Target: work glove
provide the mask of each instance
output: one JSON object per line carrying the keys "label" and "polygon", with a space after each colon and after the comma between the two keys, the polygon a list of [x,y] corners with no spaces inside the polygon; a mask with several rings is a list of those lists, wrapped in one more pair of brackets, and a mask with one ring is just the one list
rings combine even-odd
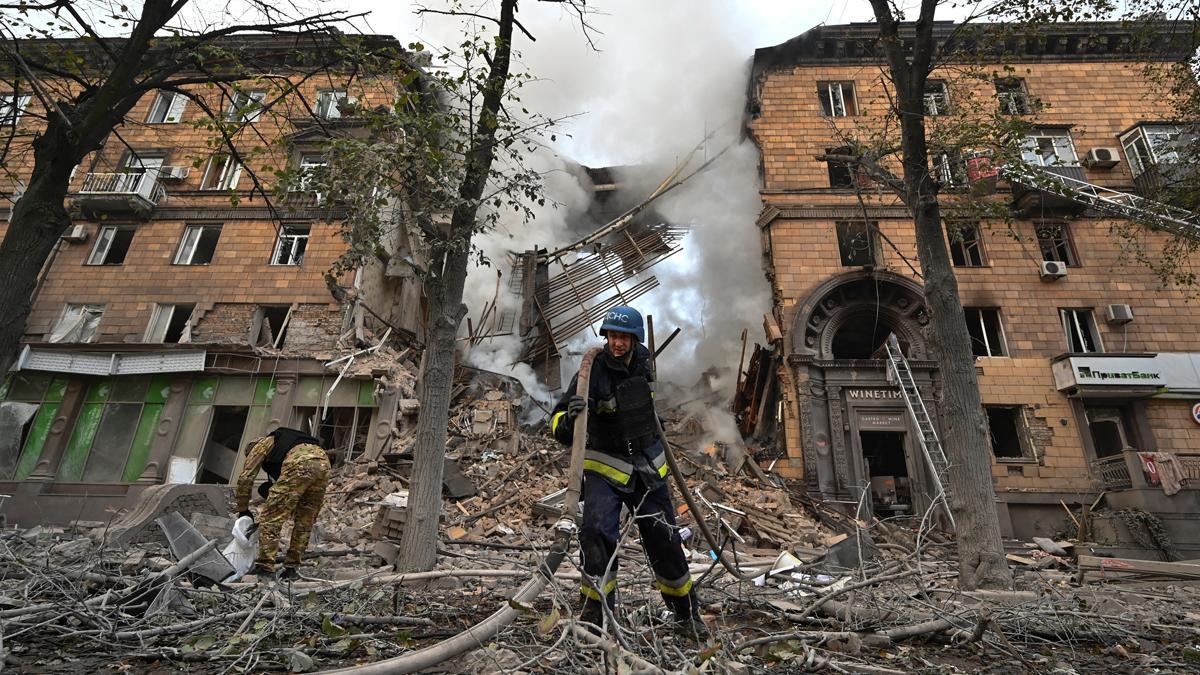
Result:
{"label": "work glove", "polygon": [[583,396],[575,395],[568,400],[567,407],[568,416],[572,419],[576,418],[579,414],[585,410],[587,406],[587,401]]}

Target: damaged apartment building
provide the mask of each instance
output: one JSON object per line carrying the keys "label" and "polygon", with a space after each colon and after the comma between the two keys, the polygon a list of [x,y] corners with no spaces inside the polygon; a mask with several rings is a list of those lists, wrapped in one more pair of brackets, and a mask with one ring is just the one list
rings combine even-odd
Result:
{"label": "damaged apartment building", "polygon": [[[1195,228],[1192,215],[1155,202],[1158,186],[1180,158],[1174,145],[1182,133],[1144,67],[1147,59],[1130,50],[1136,36],[1121,23],[1065,23],[1046,26],[1044,34],[1008,38],[990,77],[966,79],[952,63],[935,72],[924,95],[928,123],[962,105],[991,105],[1003,115],[1026,115],[1034,126],[1022,142],[1024,169],[966,161],[952,152],[935,157],[933,167],[943,186],[943,215],[990,430],[993,474],[1002,526],[1008,536],[1024,538],[1076,531],[1081,514],[1139,510],[1159,520],[1184,559],[1200,554],[1200,535],[1193,526],[1200,504],[1200,321],[1186,288],[1163,288],[1153,271],[1135,261],[1113,229],[1149,213],[1168,214],[1164,227]],[[895,334],[935,426],[946,415],[939,400],[943,376],[932,346],[911,216],[894,193],[826,156],[854,152],[845,139],[879,132],[889,110],[875,24],[819,26],[783,44],[755,51],[747,131],[761,150],[763,212],[759,221],[765,261],[775,298],[767,335],[777,337],[778,396],[764,412],[780,423],[777,441],[787,452],[775,469],[805,482],[811,494],[854,511],[862,499],[878,516],[923,514],[936,490],[901,391],[889,376],[885,342]],[[971,199],[966,188],[991,181],[993,199],[1011,205],[1011,223],[954,220],[955,200]],[[1092,518],[1094,540],[1135,548],[1154,534],[1132,531],[1117,518]],[[1162,59],[1179,57],[1175,35],[1191,33],[1165,22],[1153,25]],[[1170,236],[1150,227],[1139,236],[1149,251],[1161,250]],[[953,37],[958,26],[944,22],[934,29],[940,45]],[[1068,190],[1052,189],[1029,175],[1050,175]]]}
{"label": "damaged apartment building", "polygon": [[[194,92],[234,130],[231,142],[258,172],[255,177],[218,142],[202,108],[178,92],[162,91],[146,96],[114,136],[75,169],[67,196],[74,221],[42,272],[19,360],[0,390],[0,491],[10,496],[0,507],[9,522],[57,522],[96,515],[132,502],[145,486],[163,483],[228,483],[238,472],[246,443],[279,425],[302,427],[322,437],[337,461],[379,451],[390,441],[399,392],[385,359],[366,364],[383,338],[400,347],[421,341],[421,284],[401,261],[419,256],[398,218],[392,242],[384,242],[392,262],[373,261],[341,277],[333,294],[324,277],[345,246],[339,232],[337,206],[303,186],[281,195],[255,188],[276,178],[271,167],[289,166],[303,172],[321,170],[323,140],[364,128],[355,111],[393,103],[395,80],[365,77],[349,64],[328,66],[315,78],[312,65],[329,54],[313,36],[241,36],[225,45],[271,75],[238,83],[238,87],[197,85]],[[41,106],[24,96],[6,110],[19,133],[36,134]],[[400,54],[399,44],[391,37],[358,38],[373,54]],[[3,187],[11,201],[20,193],[20,183]],[[0,211],[0,237],[6,229],[6,209]],[[296,86],[280,87],[281,76]]]}

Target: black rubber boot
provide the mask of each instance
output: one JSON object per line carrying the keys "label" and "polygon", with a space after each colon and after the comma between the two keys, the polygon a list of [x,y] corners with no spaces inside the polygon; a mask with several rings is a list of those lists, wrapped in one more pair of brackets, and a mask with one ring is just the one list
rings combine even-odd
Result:
{"label": "black rubber boot", "polygon": [[289,581],[298,580],[300,576],[297,569],[294,567],[289,567],[285,566],[278,577],[282,581]]}
{"label": "black rubber boot", "polygon": [[682,598],[673,608],[674,616],[673,629],[676,635],[682,638],[699,642],[705,642],[710,638],[710,633],[699,612],[700,602],[694,590],[691,590],[686,598]]}
{"label": "black rubber boot", "polygon": [[[582,596],[582,606],[580,616],[580,621],[586,624],[590,624],[595,626],[597,630],[604,625],[604,614],[602,604],[598,601],[590,598],[586,596]],[[611,593],[606,596],[606,601],[615,618],[616,605],[615,593]]]}

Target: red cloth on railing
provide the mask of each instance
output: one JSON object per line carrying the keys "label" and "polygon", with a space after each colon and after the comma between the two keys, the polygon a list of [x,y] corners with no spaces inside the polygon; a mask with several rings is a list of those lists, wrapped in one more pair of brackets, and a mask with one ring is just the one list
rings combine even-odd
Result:
{"label": "red cloth on railing", "polygon": [[1181,491],[1186,482],[1186,475],[1180,462],[1173,454],[1165,452],[1139,452],[1138,455],[1150,484],[1161,486],[1165,495],[1171,496]]}

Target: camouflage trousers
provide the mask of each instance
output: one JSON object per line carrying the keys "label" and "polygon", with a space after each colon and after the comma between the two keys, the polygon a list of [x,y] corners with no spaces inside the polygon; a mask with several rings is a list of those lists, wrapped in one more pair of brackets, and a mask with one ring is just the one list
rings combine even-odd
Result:
{"label": "camouflage trousers", "polygon": [[271,487],[259,519],[259,551],[256,563],[268,570],[273,570],[283,524],[290,518],[294,523],[284,562],[286,567],[298,567],[308,544],[312,529],[321,507],[330,477],[330,464],[324,452],[316,453],[300,453],[293,451],[284,461],[278,481]]}

